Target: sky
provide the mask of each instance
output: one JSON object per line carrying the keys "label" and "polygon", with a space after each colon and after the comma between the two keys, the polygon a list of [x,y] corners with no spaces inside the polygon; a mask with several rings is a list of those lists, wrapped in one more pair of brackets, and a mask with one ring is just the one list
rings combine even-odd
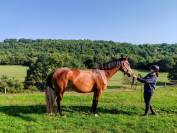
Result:
{"label": "sky", "polygon": [[0,41],[9,38],[25,38],[38,39],[36,38],[45,39],[80,39],[103,40],[110,40],[118,42],[127,42],[135,44],[154,43],[152,44],[161,43],[177,43],[177,0],[0,0]]}

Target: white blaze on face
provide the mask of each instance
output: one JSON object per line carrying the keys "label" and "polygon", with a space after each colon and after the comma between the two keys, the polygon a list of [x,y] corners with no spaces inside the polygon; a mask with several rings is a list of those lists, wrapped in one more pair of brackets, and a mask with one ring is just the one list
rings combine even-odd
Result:
{"label": "white blaze on face", "polygon": [[127,70],[127,73],[131,75],[129,76],[133,76],[134,74],[134,72],[132,70],[128,61],[125,61],[125,66]]}

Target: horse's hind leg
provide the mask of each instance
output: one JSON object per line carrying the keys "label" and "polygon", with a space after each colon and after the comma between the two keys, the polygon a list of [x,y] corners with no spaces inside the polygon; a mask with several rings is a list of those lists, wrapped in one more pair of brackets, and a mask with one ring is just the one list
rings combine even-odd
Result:
{"label": "horse's hind leg", "polygon": [[94,93],[92,107],[91,112],[94,114],[96,114],[97,104],[98,106],[98,101],[102,93],[102,90],[95,90]]}

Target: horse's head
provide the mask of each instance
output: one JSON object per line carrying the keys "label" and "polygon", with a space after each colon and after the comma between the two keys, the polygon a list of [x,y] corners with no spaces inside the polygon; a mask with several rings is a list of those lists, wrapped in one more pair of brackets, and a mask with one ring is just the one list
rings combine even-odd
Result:
{"label": "horse's head", "polygon": [[128,75],[129,77],[134,75],[133,70],[132,70],[128,61],[128,60],[127,56],[126,58],[121,57],[120,60],[121,64],[120,65],[120,70],[124,73]]}

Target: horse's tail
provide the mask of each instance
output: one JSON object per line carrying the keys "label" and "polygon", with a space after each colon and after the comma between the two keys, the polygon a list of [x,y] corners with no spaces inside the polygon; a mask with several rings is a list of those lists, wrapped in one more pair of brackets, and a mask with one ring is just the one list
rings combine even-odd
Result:
{"label": "horse's tail", "polygon": [[53,78],[53,73],[52,73],[48,75],[46,82],[46,88],[45,93],[46,97],[47,111],[49,113],[53,113],[55,111],[54,107],[56,99],[56,96],[54,88],[55,89],[54,87],[53,89],[52,76]]}

